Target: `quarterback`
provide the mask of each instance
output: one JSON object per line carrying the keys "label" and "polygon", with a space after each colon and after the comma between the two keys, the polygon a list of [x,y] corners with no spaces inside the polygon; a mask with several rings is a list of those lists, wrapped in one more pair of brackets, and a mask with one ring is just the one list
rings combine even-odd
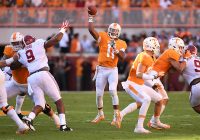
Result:
{"label": "quarterback", "polygon": [[[122,40],[119,39],[120,34],[121,32],[121,28],[119,24],[115,23],[110,24],[108,28],[107,32],[103,31],[101,32],[97,32],[94,27],[93,20],[94,20],[94,16],[93,15],[89,15],[89,22],[88,29],[90,33],[97,42],[99,47],[98,64],[96,71],[95,77],[96,81],[96,103],[98,111],[98,113],[96,117],[92,121],[92,123],[97,123],[102,120],[104,120],[103,104],[103,100],[104,90],[107,83],[108,81],[109,87],[109,92],[112,99],[112,103],[114,111],[114,118],[112,123],[114,123],[119,122],[114,120],[119,120],[119,101],[117,93],[118,75],[118,71],[117,67],[118,59],[124,59],[125,55],[125,51],[127,47],[126,42]],[[117,127],[119,127],[119,124],[116,124]]]}

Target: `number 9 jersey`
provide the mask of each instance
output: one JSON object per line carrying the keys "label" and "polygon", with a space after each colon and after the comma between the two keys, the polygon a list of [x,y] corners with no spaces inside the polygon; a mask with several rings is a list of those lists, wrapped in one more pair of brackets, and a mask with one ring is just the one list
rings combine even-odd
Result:
{"label": "number 9 jersey", "polygon": [[18,51],[19,56],[19,60],[18,61],[28,68],[29,73],[35,72],[36,71],[44,67],[49,67],[48,64],[48,60],[46,55],[46,51],[44,47],[45,40],[41,39],[37,39],[37,40],[29,45],[28,45],[23,49]]}
{"label": "number 9 jersey", "polygon": [[189,58],[186,64],[186,66],[183,72],[182,73],[184,78],[187,82],[189,85],[194,79],[199,78],[200,78],[200,57],[195,56],[191,56],[193,57]]}
{"label": "number 9 jersey", "polygon": [[[111,40],[110,38],[106,32],[99,32],[99,36],[98,41],[99,48],[98,65],[100,66],[112,68],[117,67],[118,59],[118,58],[114,53],[114,49],[111,47],[110,42],[111,44]],[[115,39],[116,50],[123,51],[124,53],[127,47],[126,42],[122,40],[118,39],[116,41]]]}

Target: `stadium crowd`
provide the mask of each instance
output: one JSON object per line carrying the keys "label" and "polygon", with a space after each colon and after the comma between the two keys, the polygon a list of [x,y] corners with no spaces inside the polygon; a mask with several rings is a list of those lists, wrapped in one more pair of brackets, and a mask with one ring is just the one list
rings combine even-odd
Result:
{"label": "stadium crowd", "polygon": [[161,7],[164,8],[171,7],[175,8],[180,7],[188,7],[186,8],[195,7],[200,7],[200,1],[198,0],[1,0],[0,2],[0,6],[4,6],[8,7],[12,6],[23,7],[81,7],[95,6],[102,7],[102,8],[116,6],[121,8],[127,10],[128,7],[150,7],[157,8]]}

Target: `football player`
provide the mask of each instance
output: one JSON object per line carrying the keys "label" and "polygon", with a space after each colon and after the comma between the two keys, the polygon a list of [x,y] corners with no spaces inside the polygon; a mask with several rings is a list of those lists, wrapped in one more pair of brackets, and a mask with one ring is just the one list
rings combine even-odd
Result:
{"label": "football player", "polygon": [[[122,85],[125,90],[132,98],[136,100],[136,102],[134,103],[129,104],[125,109],[120,112],[121,119],[127,114],[139,108],[139,113],[138,122],[134,130],[135,133],[144,133],[146,134],[151,133],[150,131],[145,129],[143,125],[146,114],[150,105],[151,100],[152,101],[156,104],[154,112],[156,117],[160,115],[160,112],[162,104],[162,97],[156,91],[149,87],[144,84],[144,80],[152,80],[158,78],[157,76],[148,76],[145,72],[151,67],[155,60],[155,55],[157,55],[158,54],[160,50],[160,46],[157,39],[153,37],[147,37],[143,42],[143,49],[144,51],[138,54],[132,65],[128,78],[126,82],[122,82]],[[158,76],[162,76],[162,72],[158,74]]]}
{"label": "football player", "polygon": [[10,58],[0,62],[0,66],[5,66],[9,65],[13,63],[17,64],[23,64],[28,69],[29,73],[28,81],[29,85],[28,88],[33,91],[31,95],[35,104],[35,105],[32,111],[28,116],[28,117],[24,119],[27,124],[28,124],[30,129],[35,130],[35,129],[32,124],[32,122],[39,113],[42,112],[45,107],[45,102],[44,94],[46,94],[51,98],[52,98],[56,105],[60,120],[60,131],[72,131],[72,129],[71,128],[67,126],[66,122],[64,105],[62,101],[60,93],[59,88],[54,78],[49,71],[48,60],[45,49],[51,47],[55,45],[62,39],[63,35],[64,32],[69,29],[69,25],[68,21],[64,21],[62,26],[59,32],[49,40],[47,41],[46,41],[42,39],[37,39],[37,40],[33,37],[29,35],[24,36],[21,45],[22,50],[21,48],[14,56]]}
{"label": "football player", "polygon": [[[11,80],[5,82],[7,83],[5,83],[7,94],[8,92],[7,97],[8,99],[12,98],[12,97],[17,95],[16,99],[16,103],[15,110],[19,117],[23,120],[23,116],[21,113],[21,108],[23,104],[25,97],[26,93],[28,93],[28,88],[27,79],[29,75],[29,73],[26,67],[23,66],[16,69],[15,70],[13,65],[11,65],[12,70],[11,72],[12,76]],[[21,49],[20,44],[24,36],[20,33],[19,32],[15,32],[11,35],[10,40],[10,45],[5,46],[4,50],[4,54],[3,58],[4,60],[12,57],[15,53]],[[44,113],[52,118],[57,126],[59,126],[59,118],[54,112],[48,104],[46,104],[44,109],[43,112]]]}
{"label": "football player", "polygon": [[193,109],[198,113],[200,113],[200,59],[197,55],[197,48],[193,45],[189,45],[186,50],[186,52],[188,52],[192,55],[185,61],[187,61],[186,65],[182,72],[182,74],[184,78],[190,86],[191,89],[190,94],[190,103]]}
{"label": "football player", "polygon": [[[149,75],[154,76],[156,76],[159,72],[163,72],[166,73],[169,69],[170,67],[174,67],[176,70],[181,71],[182,71],[186,64],[186,62],[180,63],[179,60],[181,55],[182,57],[185,47],[183,40],[177,37],[176,37],[169,39],[168,49],[163,52],[158,58],[153,65],[151,70],[149,71]],[[146,85],[158,90],[158,94],[159,92],[161,96],[162,94],[163,102],[163,103],[160,116],[162,114],[168,102],[168,97],[167,93],[164,88],[163,84],[161,83],[160,79],[156,79],[154,80],[146,80]],[[160,125],[160,119],[156,119],[155,116],[152,116],[151,120],[148,122],[148,126],[153,128],[160,129],[164,128],[165,129],[169,129],[170,127],[170,125],[166,124]]]}
{"label": "football player", "polygon": [[[97,123],[104,119],[103,104],[103,100],[104,90],[107,83],[108,81],[109,87],[109,92],[112,99],[112,103],[114,111],[114,116],[118,121],[119,119],[119,101],[117,93],[118,75],[118,71],[117,67],[118,59],[124,59],[125,55],[125,51],[127,47],[127,45],[125,41],[119,39],[119,37],[121,32],[121,28],[119,24],[115,23],[110,24],[108,28],[107,32],[103,31],[98,33],[94,27],[94,16],[90,15],[89,14],[89,18],[88,23],[89,21],[88,29],[90,33],[97,42],[99,47],[98,64],[97,68],[96,69],[96,73],[94,79],[96,79],[96,103],[98,111],[98,113],[96,117],[90,122],[95,123]],[[117,126],[119,126],[118,123]]]}

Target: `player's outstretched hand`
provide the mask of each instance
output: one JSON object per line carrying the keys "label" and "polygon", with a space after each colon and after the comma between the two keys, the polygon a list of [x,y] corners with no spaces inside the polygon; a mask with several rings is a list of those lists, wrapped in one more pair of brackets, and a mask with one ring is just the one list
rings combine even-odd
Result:
{"label": "player's outstretched hand", "polygon": [[65,32],[69,29],[70,25],[68,20],[67,20],[63,22],[61,28],[60,27],[60,32],[64,33]]}
{"label": "player's outstretched hand", "polygon": [[160,73],[159,71],[157,77],[161,77],[164,76],[165,72],[161,71]]}

